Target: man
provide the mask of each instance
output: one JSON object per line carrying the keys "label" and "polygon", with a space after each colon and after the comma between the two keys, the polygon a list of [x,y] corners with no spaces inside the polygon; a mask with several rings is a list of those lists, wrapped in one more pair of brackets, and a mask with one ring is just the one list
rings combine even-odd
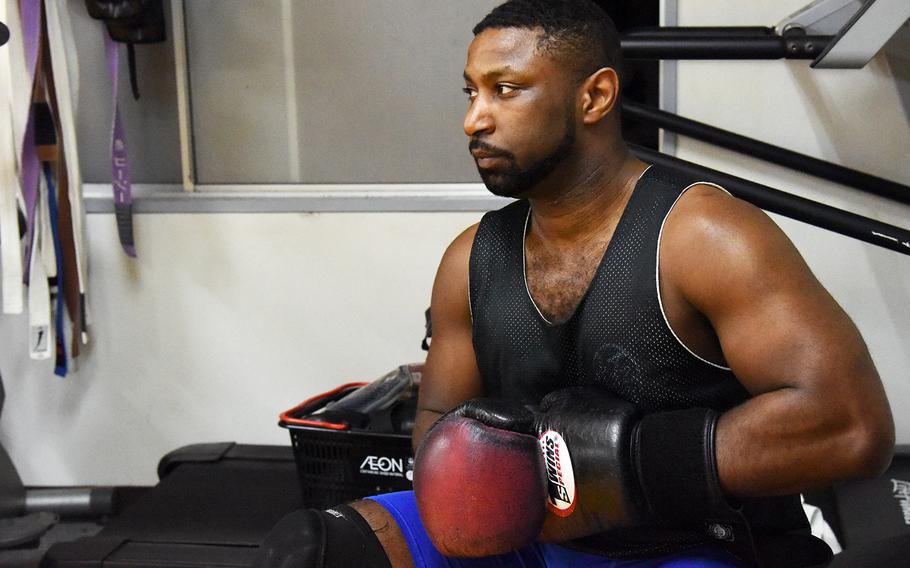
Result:
{"label": "man", "polygon": [[[684,566],[807,565],[826,556],[806,534],[797,492],[849,477],[878,475],[890,461],[894,433],[888,403],[868,352],[854,325],[816,280],[788,239],[762,212],[717,188],[640,162],[629,154],[620,131],[621,59],[617,34],[608,17],[589,0],[512,0],[493,10],[475,29],[464,72],[468,108],[463,127],[483,181],[494,194],[520,199],[463,232],[444,253],[432,293],[434,340],[426,364],[414,434],[420,518],[412,492],[382,496],[323,512],[307,511],[281,522],[262,548],[265,565],[372,566]],[[489,503],[516,493],[519,504],[533,488],[505,474],[516,460],[539,458],[512,451],[511,434],[535,436],[548,429],[563,433],[575,472],[582,521],[568,526],[552,514],[518,505],[506,515]],[[502,536],[521,524],[531,528],[514,541]],[[503,552],[477,558],[445,558],[438,549],[464,556]],[[556,513],[571,520],[578,512]]]}

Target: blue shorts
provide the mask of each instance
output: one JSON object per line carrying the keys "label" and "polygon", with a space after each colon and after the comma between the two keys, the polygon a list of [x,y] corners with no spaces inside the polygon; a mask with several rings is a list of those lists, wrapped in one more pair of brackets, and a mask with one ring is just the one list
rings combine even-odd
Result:
{"label": "blue shorts", "polygon": [[627,560],[611,560],[606,557],[579,552],[551,544],[536,543],[503,555],[481,558],[446,558],[434,548],[419,518],[413,492],[409,491],[368,497],[384,507],[396,521],[406,540],[416,568],[659,568],[743,568],[742,564],[726,551],[709,548],[700,548],[658,558]]}

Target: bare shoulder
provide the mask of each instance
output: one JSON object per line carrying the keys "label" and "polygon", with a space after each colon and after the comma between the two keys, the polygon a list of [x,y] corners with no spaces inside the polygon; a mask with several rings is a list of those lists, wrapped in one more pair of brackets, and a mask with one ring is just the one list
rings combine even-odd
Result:
{"label": "bare shoulder", "polygon": [[468,262],[474,239],[480,223],[475,223],[464,230],[450,243],[443,257],[443,262]]}
{"label": "bare shoulder", "polygon": [[711,185],[701,184],[692,187],[681,197],[667,219],[661,242],[661,270],[666,282],[679,288],[695,304],[718,301],[745,293],[755,294],[761,291],[784,288],[798,290],[805,285],[807,291],[819,286],[805,262],[788,237],[762,210]]}
{"label": "bare shoulder", "polygon": [[467,303],[469,263],[471,251],[478,224],[474,224],[463,231],[450,243],[441,260],[433,287],[432,300],[432,308],[435,322],[437,316],[464,314],[468,307]]}
{"label": "bare shoulder", "polygon": [[758,247],[766,244],[775,245],[778,238],[788,239],[763,211],[749,203],[735,197],[715,186],[700,183],[688,189],[680,198],[668,217],[665,229],[665,239],[670,243],[710,245],[714,248],[720,248],[747,245]]}
{"label": "bare shoulder", "polygon": [[467,279],[469,261],[473,243],[479,224],[475,223],[460,233],[448,246],[441,260],[437,276],[437,281],[441,278],[449,279],[453,278],[459,280],[463,277]]}

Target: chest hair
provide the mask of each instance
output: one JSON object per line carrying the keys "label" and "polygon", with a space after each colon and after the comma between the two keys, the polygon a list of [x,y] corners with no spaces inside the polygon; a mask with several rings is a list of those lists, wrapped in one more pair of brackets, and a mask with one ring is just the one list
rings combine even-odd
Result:
{"label": "chest hair", "polygon": [[561,323],[569,319],[586,293],[601,262],[604,253],[610,241],[609,237],[577,245],[569,249],[548,248],[541,246],[526,245],[526,277],[529,291],[534,302],[547,320],[553,323]]}

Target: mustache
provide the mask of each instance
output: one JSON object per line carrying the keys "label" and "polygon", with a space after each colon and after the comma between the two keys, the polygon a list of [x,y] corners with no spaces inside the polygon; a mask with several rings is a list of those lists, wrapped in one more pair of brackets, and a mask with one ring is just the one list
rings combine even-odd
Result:
{"label": "mustache", "polygon": [[505,149],[499,148],[484,141],[478,138],[471,138],[469,145],[469,151],[480,150],[492,154],[512,159],[514,159],[513,154]]}

